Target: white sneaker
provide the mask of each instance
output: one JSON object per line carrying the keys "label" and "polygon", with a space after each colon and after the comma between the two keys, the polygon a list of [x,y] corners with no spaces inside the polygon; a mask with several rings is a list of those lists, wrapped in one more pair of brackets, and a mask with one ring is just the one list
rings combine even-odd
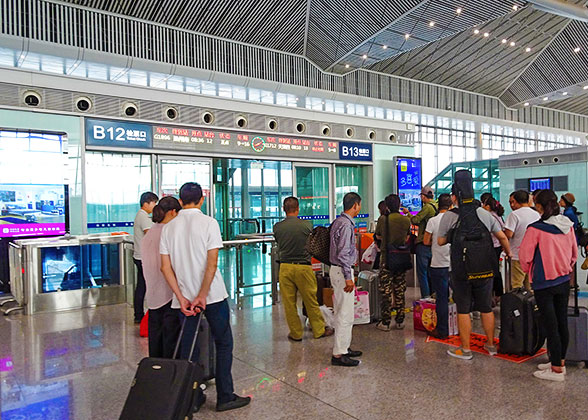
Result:
{"label": "white sneaker", "polygon": [[537,378],[547,380],[559,382],[563,382],[565,379],[565,374],[563,373],[556,373],[550,369],[548,370],[540,370],[536,371],[533,375]]}
{"label": "white sneaker", "polygon": [[[539,370],[543,371],[544,370],[550,370],[552,365],[551,364],[549,361],[548,363],[540,364],[537,366]],[[564,365],[563,370],[563,372],[564,376],[567,372],[566,373],[566,368]]]}

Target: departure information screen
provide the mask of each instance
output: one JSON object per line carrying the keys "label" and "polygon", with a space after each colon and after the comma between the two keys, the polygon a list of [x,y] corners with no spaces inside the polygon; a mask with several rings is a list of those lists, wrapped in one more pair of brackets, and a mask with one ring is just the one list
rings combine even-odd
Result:
{"label": "departure information screen", "polygon": [[244,154],[258,156],[277,156],[282,157],[287,156],[316,159],[339,160],[339,143],[335,141],[297,138],[293,137],[260,135],[228,131],[208,130],[193,128],[166,126],[153,126],[153,144],[155,148],[169,148],[203,152],[211,152]]}

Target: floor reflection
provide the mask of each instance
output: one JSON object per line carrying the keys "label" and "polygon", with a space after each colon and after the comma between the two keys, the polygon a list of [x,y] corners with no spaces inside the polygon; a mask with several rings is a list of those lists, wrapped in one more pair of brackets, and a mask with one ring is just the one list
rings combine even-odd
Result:
{"label": "floor reflection", "polygon": [[66,420],[70,418],[70,404],[72,399],[70,389],[70,381],[64,380],[53,382],[30,385],[21,384],[12,375],[1,380],[1,418],[5,420]]}

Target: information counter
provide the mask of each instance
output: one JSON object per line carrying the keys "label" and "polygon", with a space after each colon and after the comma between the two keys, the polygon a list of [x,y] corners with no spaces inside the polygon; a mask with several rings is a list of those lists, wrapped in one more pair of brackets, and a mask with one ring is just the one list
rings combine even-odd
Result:
{"label": "information counter", "polygon": [[131,240],[131,235],[96,234],[83,236],[16,240],[10,246],[10,277],[12,289],[15,298],[26,314],[76,309],[93,306],[123,303],[127,301],[127,285],[132,282],[131,276],[133,271],[129,269],[131,256],[125,244]]}

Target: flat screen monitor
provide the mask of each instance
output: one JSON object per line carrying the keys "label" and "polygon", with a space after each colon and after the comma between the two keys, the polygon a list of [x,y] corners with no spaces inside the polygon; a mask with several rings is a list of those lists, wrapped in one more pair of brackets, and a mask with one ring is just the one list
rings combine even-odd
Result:
{"label": "flat screen monitor", "polygon": [[53,236],[65,235],[68,231],[68,186],[63,184],[0,184],[0,237],[7,238]]}
{"label": "flat screen monitor", "polygon": [[553,180],[550,176],[545,178],[533,178],[529,179],[529,191],[532,192],[536,190],[541,190],[546,189],[548,190],[553,188]]}
{"label": "flat screen monitor", "polygon": [[400,198],[402,207],[407,208],[413,215],[418,213],[422,206],[420,195],[421,189],[422,173],[421,158],[414,158],[396,157],[396,172],[397,192]]}

